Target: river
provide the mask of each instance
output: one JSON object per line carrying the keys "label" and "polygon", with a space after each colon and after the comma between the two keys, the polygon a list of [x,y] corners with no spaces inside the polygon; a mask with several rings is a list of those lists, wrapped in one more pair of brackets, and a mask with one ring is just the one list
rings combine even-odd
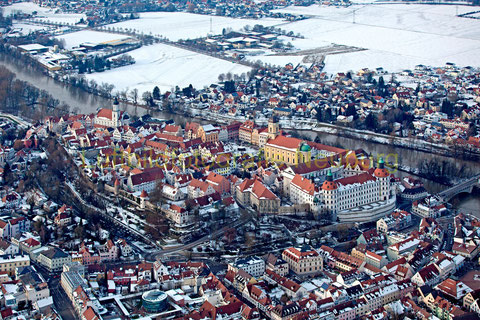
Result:
{"label": "river", "polygon": [[[456,159],[432,154],[427,152],[411,150],[398,147],[327,134],[308,131],[302,131],[301,134],[313,140],[318,136],[321,143],[354,150],[361,149],[375,156],[383,154],[390,161],[396,160],[399,164],[413,168],[418,166],[419,161],[425,159],[433,161],[446,161],[455,164],[458,168],[463,167],[471,173],[480,173],[480,162]],[[88,93],[81,89],[62,84],[43,74],[37,72],[4,55],[0,55],[0,63],[16,74],[16,78],[30,83],[40,89],[48,91],[52,96],[82,113],[94,113],[99,108],[103,108],[111,106],[111,100]],[[455,198],[452,202],[456,209],[475,214],[480,217],[480,194],[477,192],[470,195],[461,195]],[[164,119],[172,119],[178,123],[182,123],[193,120],[181,115],[174,115],[157,111],[153,112],[153,116]],[[147,113],[146,109],[126,104],[121,102],[120,108],[127,111],[131,115],[141,116]],[[432,193],[438,192],[447,187],[432,181],[422,179],[427,190]],[[400,171],[395,174],[401,177],[409,174]]]}
{"label": "river", "polygon": [[[100,108],[109,108],[113,102],[109,99],[91,94],[79,88],[66,85],[34,70],[33,68],[24,65],[4,54],[0,54],[0,65],[4,66],[14,73],[19,80],[25,81],[40,89],[48,92],[62,103],[69,105],[72,110],[85,114],[94,113]],[[121,102],[120,105],[120,110],[125,111],[134,116],[141,116],[147,114],[148,110],[142,107],[138,107]],[[192,120],[181,116],[157,111],[150,114],[162,119],[172,119],[176,121],[185,120]]]}

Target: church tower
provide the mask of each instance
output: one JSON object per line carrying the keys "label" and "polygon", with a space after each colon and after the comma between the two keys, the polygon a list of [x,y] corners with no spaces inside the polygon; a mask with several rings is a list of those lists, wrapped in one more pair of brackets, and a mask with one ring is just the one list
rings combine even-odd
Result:
{"label": "church tower", "polygon": [[113,104],[112,117],[112,125],[113,127],[117,127],[120,126],[120,122],[119,120],[120,116],[119,107],[119,103],[117,98],[116,97]]}
{"label": "church tower", "polygon": [[269,119],[268,124],[268,137],[269,139],[273,139],[277,137],[279,134],[279,125],[278,120],[276,116],[271,116],[273,117]]}

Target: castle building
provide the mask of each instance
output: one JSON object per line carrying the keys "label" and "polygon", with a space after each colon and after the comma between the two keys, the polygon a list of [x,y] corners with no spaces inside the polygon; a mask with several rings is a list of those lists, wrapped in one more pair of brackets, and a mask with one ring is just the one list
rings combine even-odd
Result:
{"label": "castle building", "polygon": [[372,175],[370,171],[354,176],[347,177],[333,181],[333,174],[329,171],[327,174],[327,179],[322,185],[323,201],[326,209],[330,211],[335,219],[342,221],[360,222],[376,220],[390,212],[394,209],[396,201],[396,196],[390,179],[390,175],[385,168],[383,158],[379,162],[379,167],[374,170]]}
{"label": "castle building", "polygon": [[315,185],[312,181],[298,174],[291,180],[289,191],[290,191],[290,199],[293,203],[298,204],[308,204],[312,210],[315,206],[315,204],[318,199],[320,195],[320,190]]}
{"label": "castle building", "polygon": [[127,125],[129,124],[129,117],[127,113],[119,111],[119,103],[117,99],[115,99],[112,109],[103,108],[99,110],[94,120],[94,124],[98,126],[111,127],[116,128],[120,126]]}
{"label": "castle building", "polygon": [[309,162],[302,163],[295,165],[290,166],[281,172],[282,177],[284,182],[283,187],[283,192],[286,196],[290,194],[290,188],[291,182],[296,175],[301,175],[301,176],[310,180],[316,184],[321,185],[326,179],[327,172],[331,172],[334,180],[338,179],[343,177],[343,168],[340,166],[331,164],[329,158],[324,158],[322,159],[316,159]]}

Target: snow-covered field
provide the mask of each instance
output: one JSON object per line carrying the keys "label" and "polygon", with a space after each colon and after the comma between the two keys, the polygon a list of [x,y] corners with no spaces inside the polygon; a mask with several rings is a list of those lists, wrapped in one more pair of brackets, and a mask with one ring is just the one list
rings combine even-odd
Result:
{"label": "snow-covered field", "polygon": [[27,35],[33,32],[40,30],[47,30],[52,28],[52,27],[40,25],[36,25],[18,22],[14,20],[12,26],[14,30],[19,32],[20,34]]}
{"label": "snow-covered field", "polygon": [[28,14],[32,14],[33,12],[37,12],[36,20],[55,23],[62,23],[73,24],[79,22],[82,18],[86,19],[86,16],[83,14],[69,14],[58,12],[57,10],[40,6],[32,2],[19,2],[8,6],[2,7],[4,17],[18,12],[22,12]]}
{"label": "snow-covered field", "polygon": [[[248,25],[253,27],[256,24],[262,24],[265,26],[277,25],[283,22],[282,20],[268,18],[260,20],[244,19],[238,19],[216,16],[211,16],[179,12],[170,13],[166,12],[148,12],[140,14],[140,19],[130,20],[108,25],[107,27],[131,29],[148,34],[164,36],[170,40],[175,41],[182,39],[191,39],[200,37],[204,37],[211,33],[214,34],[221,34],[224,28],[229,29],[238,30]],[[212,28],[210,33],[210,25]]]}
{"label": "snow-covered field", "polygon": [[[279,37],[286,42],[291,42],[298,51],[329,47],[333,44],[364,48],[364,51],[325,55],[325,71],[333,73],[351,70],[356,71],[364,67],[373,68],[382,67],[389,72],[411,69],[418,64],[440,66],[450,61],[464,67],[465,65],[480,66],[480,20],[455,17],[458,14],[475,11],[477,7],[445,5],[428,5],[404,3],[383,3],[366,0],[356,0],[357,4],[347,7],[341,7],[312,5],[308,7],[287,7],[276,11],[307,15],[310,19],[289,23],[279,19],[268,18],[259,20],[241,19],[176,12],[172,13],[162,12],[141,13],[139,19],[126,21],[106,26],[112,28],[133,29],[141,33],[165,36],[172,41],[206,36],[210,33],[220,34],[224,28],[238,30],[247,25],[261,24],[267,26],[276,25],[284,30],[302,34],[306,39]],[[249,71],[248,67],[162,44],[136,49],[130,53],[136,60],[137,64],[101,73],[86,76],[99,82],[113,83],[118,90],[137,88],[141,92],[152,89],[156,84],[164,91],[177,85],[181,87],[191,84],[198,88],[216,82],[220,73],[243,73]],[[30,3],[17,3],[3,8],[6,15],[19,11],[30,13],[37,10],[39,19],[62,22],[74,23],[82,18],[83,14],[65,14]],[[97,43],[124,38],[126,36],[105,32],[86,30],[63,35],[57,37],[65,40],[68,49],[86,42]],[[277,56],[265,49],[263,54],[246,56],[251,61],[260,60],[269,64],[284,65],[290,62],[294,64],[302,63],[304,56]],[[24,32],[37,27],[17,24]]]}
{"label": "snow-covered field", "polygon": [[110,33],[87,30],[80,31],[58,36],[56,38],[65,40],[65,48],[70,49],[78,46],[83,43],[100,43],[108,41],[117,40],[123,39],[128,37],[123,35]]}
{"label": "snow-covered field", "polygon": [[2,7],[3,15],[6,16],[16,13],[21,12],[28,14],[32,14],[33,12],[42,13],[42,14],[51,10],[47,8],[41,7],[38,5],[32,2],[19,2],[11,5]]}
{"label": "snow-covered field", "polygon": [[181,49],[163,44],[150,45],[128,52],[137,62],[133,65],[114,69],[100,73],[87,74],[86,76],[89,80],[93,79],[98,83],[106,82],[115,85],[114,91],[129,90],[137,88],[141,94],[145,91],[152,91],[155,86],[158,86],[163,92],[172,89],[177,85],[182,88],[191,84],[198,89],[202,87],[218,81],[218,74],[225,73],[239,74],[248,72],[250,68],[223,60]]}
{"label": "snow-covered field", "polygon": [[[311,19],[294,22],[281,27],[304,35],[306,39],[292,40],[292,44],[296,47],[304,50],[322,46],[327,42],[364,48],[369,50],[365,51],[326,56],[326,71],[331,72],[345,71],[350,69],[355,71],[364,67],[382,67],[391,71],[397,71],[408,68],[412,68],[417,64],[442,65],[449,61],[462,65],[480,65],[480,21],[456,17],[456,6],[440,5],[397,4],[356,5],[346,8],[328,7],[315,5],[308,7],[288,7],[277,11],[308,15]],[[458,6],[458,14],[472,11],[472,7]],[[355,23],[353,23],[353,11],[355,11]]]}
{"label": "snow-covered field", "polygon": [[83,14],[41,14],[43,15],[39,15],[34,19],[36,20],[44,22],[53,23],[57,23],[73,25],[79,22],[83,17],[84,21],[87,17]]}

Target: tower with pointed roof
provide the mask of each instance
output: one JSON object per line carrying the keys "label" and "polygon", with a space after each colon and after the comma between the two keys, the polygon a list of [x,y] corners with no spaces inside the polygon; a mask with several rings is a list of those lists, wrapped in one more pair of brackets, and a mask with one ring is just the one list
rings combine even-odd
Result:
{"label": "tower with pointed roof", "polygon": [[322,185],[322,187],[324,198],[324,203],[326,208],[332,215],[332,220],[335,221],[336,219],[336,215],[337,191],[338,187],[336,182],[334,181],[333,180],[333,175],[331,171],[332,170],[329,170],[326,175],[326,179]]}
{"label": "tower with pointed roof", "polygon": [[388,171],[385,167],[385,163],[383,158],[380,158],[378,162],[378,168],[376,168],[374,172],[374,176],[380,181],[380,186],[379,191],[381,200],[386,200],[389,198],[390,194],[390,185],[389,181],[390,175]]}
{"label": "tower with pointed roof", "polygon": [[118,127],[120,122],[119,119],[120,119],[119,104],[118,100],[119,99],[115,98],[113,103],[112,114],[112,122],[114,127]]}

